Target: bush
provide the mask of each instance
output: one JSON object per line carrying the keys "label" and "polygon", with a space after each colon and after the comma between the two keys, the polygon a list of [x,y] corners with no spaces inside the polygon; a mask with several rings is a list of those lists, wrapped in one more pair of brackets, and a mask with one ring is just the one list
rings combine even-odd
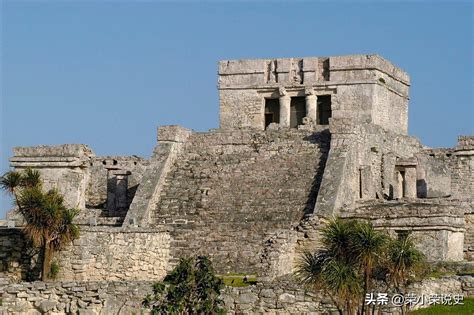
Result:
{"label": "bush", "polygon": [[49,274],[49,278],[55,280],[56,280],[59,273],[60,268],[58,263],[56,262],[52,262],[51,265]]}
{"label": "bush", "polygon": [[163,282],[158,282],[153,285],[153,293],[146,296],[142,303],[146,308],[151,309],[151,314],[225,314],[224,310],[221,306],[223,302],[219,299],[220,291],[224,286],[223,281],[216,276],[210,260],[202,255],[195,258],[182,258],[177,265],[165,278]]}

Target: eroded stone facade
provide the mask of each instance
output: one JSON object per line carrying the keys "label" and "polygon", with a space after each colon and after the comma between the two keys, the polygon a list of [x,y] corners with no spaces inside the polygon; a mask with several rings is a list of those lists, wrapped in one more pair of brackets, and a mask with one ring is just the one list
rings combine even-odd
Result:
{"label": "eroded stone facade", "polygon": [[[197,132],[178,126],[159,126],[157,145],[150,160],[137,157],[98,157],[85,145],[40,146],[14,149],[11,166],[19,170],[31,167],[40,170],[46,188],[56,187],[65,195],[67,204],[82,210],[76,221],[82,228],[82,237],[56,257],[61,267],[60,278],[64,280],[158,280],[183,256],[201,254],[209,256],[220,273],[251,273],[269,281],[291,273],[302,250],[317,248],[319,231],[325,219],[337,215],[347,218],[371,219],[376,227],[392,234],[413,233],[430,261],[474,261],[474,136],[460,136],[455,148],[428,148],[407,133],[408,89],[411,81],[406,73],[376,54],[355,56],[220,61],[219,70],[220,129]],[[35,276],[35,256],[20,252],[25,247],[17,228],[0,228],[2,270],[9,282]],[[290,310],[318,310],[322,304],[289,292],[284,298]],[[247,299],[271,301],[278,310],[282,292],[262,291]],[[21,219],[12,211],[7,218],[21,227]],[[228,306],[234,311],[246,298],[240,297]]]}

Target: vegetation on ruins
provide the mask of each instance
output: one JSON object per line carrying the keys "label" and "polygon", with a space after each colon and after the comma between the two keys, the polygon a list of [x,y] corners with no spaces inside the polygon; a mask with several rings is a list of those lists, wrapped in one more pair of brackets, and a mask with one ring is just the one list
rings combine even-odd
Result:
{"label": "vegetation on ruins", "polygon": [[255,275],[237,274],[228,274],[224,275],[218,275],[218,277],[222,279],[224,283],[225,286],[236,287],[245,287],[258,284],[257,283],[257,278]]}
{"label": "vegetation on ruins", "polygon": [[[375,311],[365,306],[365,297],[377,288],[381,292],[394,291],[398,293],[404,293],[411,282],[421,279],[424,274],[423,268],[425,260],[424,255],[416,249],[413,241],[409,235],[404,235],[396,240],[383,232],[375,230],[371,222],[334,218],[328,222],[322,230],[321,248],[314,253],[305,252],[297,266],[295,276],[303,283],[316,290],[320,290],[329,296],[342,315],[345,311],[349,314],[368,314]],[[403,313],[407,310],[403,309]]]}
{"label": "vegetation on ruins", "polygon": [[146,308],[151,309],[151,314],[226,314],[222,306],[223,302],[219,297],[221,290],[224,286],[223,280],[216,276],[210,260],[206,257],[202,256],[188,258],[181,258],[177,266],[166,276],[162,282],[158,282],[153,285],[153,293],[146,296],[142,303]]}
{"label": "vegetation on ruins", "polygon": [[426,308],[412,311],[408,314],[412,315],[443,315],[447,314],[466,315],[472,315],[474,310],[474,298],[464,298],[463,304],[453,305],[433,305]]}
{"label": "vegetation on ruins", "polygon": [[56,266],[51,270],[54,253],[70,243],[79,236],[79,229],[73,222],[74,217],[78,214],[78,210],[74,209],[68,209],[64,204],[64,197],[55,189],[44,192],[43,188],[40,173],[36,170],[28,168],[22,172],[12,171],[6,172],[0,179],[0,187],[12,195],[19,212],[25,220],[25,224],[23,231],[28,240],[36,247],[41,248],[42,262],[42,271],[41,276],[43,281],[48,280],[50,276],[57,274],[57,270]]}

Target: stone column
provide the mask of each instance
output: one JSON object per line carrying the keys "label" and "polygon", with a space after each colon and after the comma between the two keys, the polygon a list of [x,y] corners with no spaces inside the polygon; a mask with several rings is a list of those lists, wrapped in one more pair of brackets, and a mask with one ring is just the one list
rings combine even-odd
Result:
{"label": "stone column", "polygon": [[405,196],[403,197],[412,198],[416,198],[417,196],[417,188],[416,183],[417,179],[416,170],[416,166],[407,166],[405,169],[404,188]]}
{"label": "stone column", "polygon": [[313,89],[307,89],[305,92],[306,96],[305,101],[306,99],[306,117],[309,117],[313,122],[315,125],[317,122],[317,97],[314,93]]}
{"label": "stone column", "polygon": [[286,90],[284,88],[280,88],[279,91],[280,95],[279,99],[280,109],[280,119],[279,117],[280,122],[280,126],[285,127],[290,127],[291,106],[291,99],[287,94]]}
{"label": "stone column", "polygon": [[393,194],[393,198],[395,199],[399,199],[404,197],[404,170],[397,167],[394,172],[394,177]]}
{"label": "stone column", "polygon": [[116,177],[116,209],[123,209],[127,207],[127,200],[128,178],[128,174],[122,174],[117,174]]}

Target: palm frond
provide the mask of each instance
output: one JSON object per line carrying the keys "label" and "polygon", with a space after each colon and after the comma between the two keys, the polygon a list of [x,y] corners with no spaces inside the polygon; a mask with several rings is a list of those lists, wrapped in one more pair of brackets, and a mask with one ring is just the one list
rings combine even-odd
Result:
{"label": "palm frond", "polygon": [[350,250],[360,263],[364,267],[370,268],[381,259],[388,240],[387,236],[383,233],[376,230],[375,229],[370,221],[364,221],[362,222],[358,222],[355,226],[353,237],[351,241],[351,246]]}
{"label": "palm frond", "polygon": [[351,300],[355,298],[362,293],[362,278],[357,273],[353,266],[342,261],[331,260],[328,264],[324,270],[323,277],[325,283],[329,290],[334,292],[340,297],[345,300]]}
{"label": "palm frond", "polygon": [[31,168],[26,168],[22,175],[22,185],[25,187],[30,187],[28,188],[37,187],[41,187],[41,176],[39,171]]}
{"label": "palm frond", "polygon": [[351,247],[351,241],[353,238],[353,225],[357,222],[352,220],[348,221],[345,221],[339,218],[332,218],[322,230],[322,243],[326,251],[330,254],[337,259],[353,259],[352,255],[348,255],[348,251]]}
{"label": "palm frond", "polygon": [[1,176],[0,179],[0,188],[12,194],[14,193],[15,188],[19,187],[21,185],[22,177],[21,173],[14,171],[10,171]]}

